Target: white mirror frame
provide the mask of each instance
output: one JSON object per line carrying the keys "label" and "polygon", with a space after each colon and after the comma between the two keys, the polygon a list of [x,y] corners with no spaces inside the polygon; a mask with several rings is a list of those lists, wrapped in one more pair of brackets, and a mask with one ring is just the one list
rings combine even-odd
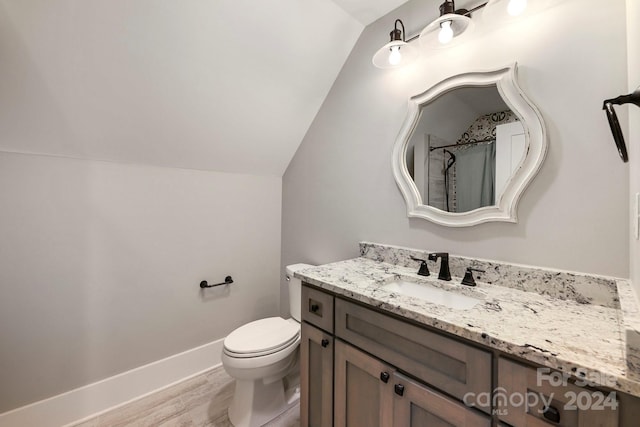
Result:
{"label": "white mirror frame", "polygon": [[[465,227],[492,221],[517,222],[517,204],[523,192],[540,168],[547,151],[547,133],[541,114],[533,103],[529,101],[517,84],[517,63],[494,71],[465,73],[445,79],[423,93],[410,98],[407,116],[398,136],[393,149],[392,166],[394,177],[407,204],[407,216],[423,218],[441,225],[453,227]],[[458,88],[490,86],[494,84],[505,102],[519,119],[525,129],[525,156],[507,184],[497,204],[461,213],[448,212],[423,204],[422,198],[415,183],[408,172],[406,161],[406,153],[409,141],[419,121],[421,106],[428,104],[448,92]]]}

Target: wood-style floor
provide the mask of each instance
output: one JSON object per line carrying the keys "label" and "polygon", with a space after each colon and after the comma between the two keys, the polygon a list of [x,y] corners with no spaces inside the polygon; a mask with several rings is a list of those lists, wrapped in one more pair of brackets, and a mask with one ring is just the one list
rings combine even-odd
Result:
{"label": "wood-style floor", "polygon": [[[159,426],[166,427],[183,426],[232,427],[227,415],[227,409],[234,391],[234,380],[228,376],[221,366],[166,389],[102,414],[94,418],[72,425],[76,427],[116,427],[121,426],[152,427]],[[270,427],[299,427],[299,404],[266,425]]]}

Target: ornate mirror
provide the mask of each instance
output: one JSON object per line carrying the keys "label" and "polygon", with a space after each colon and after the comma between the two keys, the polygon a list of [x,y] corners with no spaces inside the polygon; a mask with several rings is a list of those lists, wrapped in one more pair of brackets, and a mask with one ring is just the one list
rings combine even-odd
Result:
{"label": "ornate mirror", "polygon": [[393,152],[393,174],[406,202],[408,216],[423,218],[442,225],[457,227],[470,226],[490,221],[517,222],[517,203],[524,190],[540,168],[546,152],[547,142],[545,126],[538,110],[523,94],[516,81],[517,64],[494,71],[466,73],[449,78],[409,100],[408,113],[395,144]]}

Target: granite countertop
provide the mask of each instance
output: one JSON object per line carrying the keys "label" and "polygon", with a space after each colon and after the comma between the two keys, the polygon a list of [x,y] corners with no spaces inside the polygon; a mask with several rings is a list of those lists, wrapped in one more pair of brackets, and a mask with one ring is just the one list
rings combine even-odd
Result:
{"label": "granite countertop", "polygon": [[[603,303],[583,296],[579,291],[580,277],[572,279],[574,283],[568,287],[570,298],[562,289],[550,295],[528,290],[523,285],[492,284],[477,280],[477,287],[472,288],[460,285],[460,268],[452,268],[453,279],[449,282],[437,280],[437,274],[427,277],[417,276],[417,261],[410,266],[404,265],[408,256],[417,254],[411,250],[399,257],[396,250],[390,260],[387,252],[380,257],[380,245],[373,249],[361,243],[362,257],[305,269],[295,273],[295,277],[315,286],[414,321],[467,339],[535,363],[573,375],[584,373],[589,382],[640,397],[640,381],[628,373],[624,323],[620,306],[615,295]],[[425,283],[481,299],[480,303],[470,309],[454,309],[384,290],[381,286],[398,278],[419,283]],[[450,265],[456,266],[455,258]]]}

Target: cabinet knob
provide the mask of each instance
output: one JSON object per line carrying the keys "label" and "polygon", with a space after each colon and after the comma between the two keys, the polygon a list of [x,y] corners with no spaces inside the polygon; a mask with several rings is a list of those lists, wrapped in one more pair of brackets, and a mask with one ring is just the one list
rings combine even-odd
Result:
{"label": "cabinet knob", "polygon": [[550,421],[555,423],[559,423],[560,421],[560,415],[559,410],[552,406],[548,406],[544,408],[543,413],[544,418]]}
{"label": "cabinet knob", "polygon": [[312,304],[310,309],[312,313],[317,313],[319,309],[319,305],[315,304]]}
{"label": "cabinet knob", "polygon": [[394,390],[397,395],[402,396],[403,396],[405,388],[404,385],[400,384],[396,384],[394,387]]}
{"label": "cabinet knob", "polygon": [[385,383],[389,382],[390,376],[388,372],[381,372],[380,376],[380,380],[381,380]]}
{"label": "cabinet knob", "polygon": [[322,339],[321,344],[322,347],[326,348],[329,344],[329,340],[327,339]]}

